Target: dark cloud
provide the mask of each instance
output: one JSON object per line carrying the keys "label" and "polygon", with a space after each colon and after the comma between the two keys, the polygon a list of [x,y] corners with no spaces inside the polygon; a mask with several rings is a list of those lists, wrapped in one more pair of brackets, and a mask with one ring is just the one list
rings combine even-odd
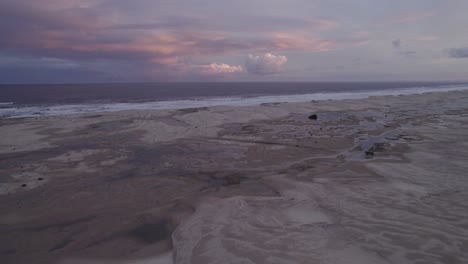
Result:
{"label": "dark cloud", "polygon": [[[171,64],[183,58],[196,56],[224,54],[237,51],[302,50],[316,51],[329,49],[333,46],[333,42],[314,37],[304,36],[301,32],[294,35],[259,35],[247,37],[239,35],[206,30],[208,22],[197,18],[180,16],[170,16],[165,20],[153,23],[116,23],[106,19],[103,15],[101,9],[94,6],[88,7],[57,9],[48,10],[37,6],[31,1],[27,1],[23,4],[16,4],[12,1],[8,1],[0,5],[0,37],[0,48],[5,51],[14,52],[20,55],[32,55],[65,59],[88,60],[104,59],[109,60],[125,60],[148,61],[162,65]],[[327,23],[321,20],[315,24]],[[87,1],[82,1],[84,6]],[[49,2],[54,0],[44,0]],[[81,1],[71,1],[77,3]]]}
{"label": "dark cloud", "polygon": [[[105,76],[137,78],[164,80],[185,76],[181,71],[186,70],[192,75],[201,74],[205,76],[208,72],[223,73],[240,72],[241,67],[200,59],[204,57],[224,56],[237,53],[295,51],[322,51],[332,49],[336,43],[313,35],[310,31],[325,31],[336,27],[338,23],[328,18],[313,19],[315,18],[286,17],[269,14],[257,15],[232,11],[236,7],[248,3],[216,3],[206,0],[202,0],[198,3],[156,0],[139,0],[138,3],[121,0],[2,0],[0,4],[0,54],[4,69],[9,65],[10,72],[23,72],[36,69],[53,71],[74,72],[95,71],[89,76]],[[272,66],[251,64],[251,74],[269,74],[277,71]],[[249,32],[256,32],[252,34],[245,32],[245,25],[249,25]],[[295,28],[294,32],[289,32],[289,28]],[[138,72],[145,68],[143,75]]]}
{"label": "dark cloud", "polygon": [[468,58],[468,47],[464,48],[453,48],[448,50],[448,53],[449,57],[456,58]]}
{"label": "dark cloud", "polygon": [[105,29],[122,30],[157,30],[161,29],[182,30],[188,30],[196,28],[207,28],[211,24],[207,20],[199,18],[193,17],[174,16],[170,16],[165,19],[157,22],[147,23],[138,23],[116,24],[112,25]]}
{"label": "dark cloud", "polygon": [[62,68],[40,67],[34,67],[0,66],[0,83],[5,84],[29,83],[33,84],[42,83],[75,83],[98,82],[112,82],[125,81],[114,76],[98,71],[79,67],[77,68]]}
{"label": "dark cloud", "polygon": [[84,8],[71,8],[59,10],[49,10],[31,4],[7,1],[0,3],[0,33],[13,30],[16,31],[26,31],[48,30],[52,31],[59,30],[80,30],[94,28],[104,24],[104,20],[99,11],[94,9]]}

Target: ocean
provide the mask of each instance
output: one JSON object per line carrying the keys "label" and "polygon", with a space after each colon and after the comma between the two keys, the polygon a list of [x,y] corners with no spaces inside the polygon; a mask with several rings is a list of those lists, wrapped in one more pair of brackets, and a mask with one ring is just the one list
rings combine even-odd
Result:
{"label": "ocean", "polygon": [[147,83],[133,84],[129,83],[121,84],[74,84],[52,85],[0,85],[0,118],[12,118],[87,113],[136,109],[180,109],[224,105],[239,106],[258,105],[263,103],[282,102],[300,102],[316,100],[343,99],[356,99],[382,95],[400,95],[442,91],[467,90],[468,84],[460,83],[439,83],[407,82],[401,83],[391,82],[381,83],[373,82],[359,83],[355,82],[325,83],[259,83],[254,82],[250,83]]}

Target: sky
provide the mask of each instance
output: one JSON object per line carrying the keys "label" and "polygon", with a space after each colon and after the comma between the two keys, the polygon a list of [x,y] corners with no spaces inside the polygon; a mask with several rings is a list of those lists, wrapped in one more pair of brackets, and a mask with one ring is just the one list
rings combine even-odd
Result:
{"label": "sky", "polygon": [[0,0],[0,84],[19,83],[149,82],[168,81],[420,81],[468,81],[468,1],[462,0],[192,0]]}

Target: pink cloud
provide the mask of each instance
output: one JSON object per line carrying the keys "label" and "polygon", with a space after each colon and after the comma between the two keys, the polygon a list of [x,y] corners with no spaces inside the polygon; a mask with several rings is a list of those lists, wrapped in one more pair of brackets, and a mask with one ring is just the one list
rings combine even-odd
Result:
{"label": "pink cloud", "polygon": [[[32,53],[46,53],[53,56],[66,58],[71,57],[110,59],[128,58],[142,60],[164,65],[177,63],[183,58],[207,55],[225,54],[233,52],[306,51],[324,51],[332,49],[336,44],[332,41],[323,39],[304,31],[280,33],[265,32],[254,37],[247,37],[240,35],[192,29],[193,30],[171,30],[171,28],[160,28],[156,30],[138,31],[138,34],[126,29],[113,28],[112,16],[105,16],[99,11],[92,8],[96,1],[88,0],[44,0],[48,4],[43,6],[32,0],[24,0],[24,5],[19,8],[15,5],[9,6],[1,14],[6,15],[10,14],[13,21],[17,21],[17,25],[7,26],[4,35],[9,34],[8,38],[0,39],[0,48],[19,50]],[[326,30],[338,26],[335,21],[324,19],[308,19],[318,30]]]}
{"label": "pink cloud", "polygon": [[18,33],[15,37],[7,40],[0,41],[0,45],[12,48],[41,53],[48,53],[55,57],[69,57],[115,59],[132,59],[145,61],[161,65],[169,65],[176,64],[185,58],[207,55],[225,54],[234,52],[271,51],[306,51],[317,52],[330,50],[336,46],[334,42],[311,36],[306,36],[300,33],[282,33],[250,39],[216,33],[188,32],[168,32],[148,33],[132,37],[126,40],[113,40],[114,35],[98,34],[91,30],[72,32],[57,30],[48,30],[44,31],[32,32],[27,31]]}
{"label": "pink cloud", "polygon": [[308,36],[302,32],[295,33],[277,33],[272,36],[272,40],[270,44],[267,49],[272,50],[286,50],[297,51],[295,50],[304,51],[310,51],[314,52],[327,51],[335,48],[336,44],[334,41],[322,39],[322,38],[314,36]]}
{"label": "pink cloud", "polygon": [[[68,60],[93,61],[97,60],[123,62],[138,62],[156,69],[158,75],[164,75],[169,71],[175,70],[178,74],[184,71],[189,74],[212,75],[231,75],[242,72],[244,68],[239,65],[231,65],[224,63],[214,63],[203,65],[188,63],[206,55],[213,56],[234,53],[267,53],[259,60],[264,64],[256,64],[261,68],[258,73],[277,72],[287,61],[287,57],[274,55],[268,52],[302,51],[319,52],[333,49],[338,45],[335,41],[324,39],[304,30],[289,32],[266,32],[253,36],[246,36],[242,33],[232,32],[223,33],[202,28],[182,28],[165,27],[135,31],[119,26],[112,15],[104,16],[101,10],[92,8],[96,1],[78,0],[45,0],[48,4],[43,6],[36,1],[25,0],[24,6],[18,7],[14,5],[0,11],[0,15],[10,15],[9,19],[15,23],[5,23],[4,27],[0,27],[0,32],[10,37],[0,39],[0,49],[36,56],[49,57]],[[329,30],[338,26],[337,22],[325,19],[308,19],[312,27],[318,30]]]}
{"label": "pink cloud", "polygon": [[226,74],[239,73],[243,71],[243,70],[242,66],[238,65],[239,66],[233,66],[223,63],[213,63],[206,65],[200,65],[195,67],[199,69],[201,73],[210,74]]}
{"label": "pink cloud", "polygon": [[[229,79],[240,73],[244,71],[243,67],[239,65],[231,65],[224,63],[199,64],[195,64],[183,61],[166,66],[168,79],[171,80],[188,77],[193,78],[200,80],[222,80]],[[160,72],[155,73],[160,75]]]}

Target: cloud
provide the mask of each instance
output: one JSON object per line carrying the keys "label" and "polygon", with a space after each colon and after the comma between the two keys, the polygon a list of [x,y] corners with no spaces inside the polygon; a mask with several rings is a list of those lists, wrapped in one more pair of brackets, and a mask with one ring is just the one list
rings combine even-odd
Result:
{"label": "cloud", "polygon": [[[122,76],[133,76],[140,78],[141,68],[145,68],[151,78],[174,79],[184,75],[183,70],[190,76],[214,76],[233,75],[244,70],[242,66],[222,63],[200,64],[206,55],[210,58],[235,54],[281,52],[290,51],[315,52],[327,51],[336,48],[338,42],[319,37],[310,31],[325,31],[337,27],[338,23],[328,19],[309,19],[268,15],[259,20],[257,16],[247,16],[242,20],[237,19],[228,23],[213,23],[212,18],[181,12],[176,7],[175,12],[159,16],[146,16],[140,13],[146,4],[141,5],[123,1],[95,0],[44,0],[40,3],[35,0],[5,0],[0,2],[0,49],[2,53],[14,58],[34,58],[36,67],[42,64],[50,68],[71,67],[70,65],[86,65],[87,69]],[[286,61],[286,56],[277,56],[277,64],[251,66],[251,74],[268,74],[278,72]],[[250,23],[255,27],[254,34],[245,34],[244,25]],[[54,58],[54,60],[45,60],[40,58]],[[268,59],[262,54],[262,60]],[[158,2],[144,0],[149,3]]]}
{"label": "cloud", "polygon": [[292,33],[277,33],[272,35],[268,40],[258,44],[259,47],[264,47],[264,50],[278,50],[301,51],[308,51],[315,52],[328,51],[336,47],[336,43],[333,41],[323,39],[319,37],[313,36],[307,36],[305,32],[294,32]]}
{"label": "cloud", "polygon": [[226,74],[239,73],[243,71],[243,70],[242,66],[238,65],[239,66],[233,66],[223,63],[212,63],[208,65],[200,65],[196,67],[199,68],[201,73],[210,74]]}
{"label": "cloud", "polygon": [[449,57],[454,58],[468,58],[468,47],[464,47],[466,48],[453,48],[448,50],[448,53]]}
{"label": "cloud", "polygon": [[0,68],[44,68],[65,69],[78,68],[79,65],[72,61],[59,59],[55,58],[48,58],[40,57],[42,58],[30,57],[14,57],[3,55],[0,61]]}
{"label": "cloud", "polygon": [[[166,69],[166,80],[172,81],[175,80],[204,81],[222,81],[234,78],[238,74],[243,72],[244,68],[239,65],[232,65],[225,63],[220,63],[198,64],[193,62],[185,61],[181,61],[174,64],[168,65],[158,70]],[[161,74],[161,72],[153,71],[152,74]]]}
{"label": "cloud", "polygon": [[359,46],[358,47],[367,45],[372,41],[368,40],[363,40],[361,41],[357,41],[355,44],[355,46]]}
{"label": "cloud", "polygon": [[416,54],[418,53],[416,51],[412,51],[408,50],[409,51],[403,51],[399,52],[399,54],[407,58],[417,58]]}
{"label": "cloud", "polygon": [[370,33],[370,32],[362,30],[360,31],[353,32],[352,36],[355,38],[360,38],[368,36]]}
{"label": "cloud", "polygon": [[433,41],[438,40],[438,37],[434,36],[411,36],[413,37],[409,37],[408,40],[419,41]]}
{"label": "cloud", "polygon": [[273,74],[278,73],[282,71],[284,66],[287,61],[287,57],[285,56],[276,55],[269,53],[261,55],[255,55],[249,54],[245,65],[247,70],[249,74],[260,75]]}
{"label": "cloud", "polygon": [[438,37],[434,36],[408,36],[410,37],[405,37],[396,39],[392,41],[392,46],[396,49],[400,49],[402,45],[403,42],[418,41],[433,41],[438,40]]}
{"label": "cloud", "polygon": [[312,25],[315,28],[319,30],[323,30],[324,31],[333,29],[337,27],[338,26],[338,22],[333,20],[321,18],[308,18],[304,20],[306,21]]}
{"label": "cloud", "polygon": [[395,18],[391,20],[391,22],[396,23],[402,23],[418,21],[426,18],[434,16],[437,13],[430,11],[422,11],[424,12],[419,12],[410,14],[406,14]]}
{"label": "cloud", "polygon": [[[235,52],[259,52],[287,50],[292,51],[325,51],[333,48],[335,42],[308,35],[303,32],[289,33],[273,33],[266,31],[262,34],[250,36],[228,32],[210,31],[203,27],[205,23],[194,23],[199,20],[193,18],[175,17],[167,21],[161,20],[154,23],[121,23],[112,21],[98,9],[90,8],[76,8],[60,10],[47,10],[33,4],[33,1],[23,5],[5,4],[0,4],[0,36],[9,36],[0,38],[0,49],[21,55],[51,57],[63,59],[90,60],[112,60],[145,61],[160,65],[176,64],[181,58],[195,57],[207,55],[217,55]],[[66,6],[79,3],[86,7],[90,1],[76,1],[68,0]],[[321,21],[321,27],[325,28],[327,24],[334,23]],[[187,28],[189,25],[198,25],[198,28]],[[145,29],[136,31],[135,29]]]}

